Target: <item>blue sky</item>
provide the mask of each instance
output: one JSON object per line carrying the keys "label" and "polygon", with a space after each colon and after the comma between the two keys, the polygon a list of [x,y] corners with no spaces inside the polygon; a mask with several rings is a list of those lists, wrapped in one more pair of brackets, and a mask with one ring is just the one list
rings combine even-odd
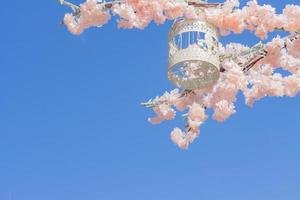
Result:
{"label": "blue sky", "polygon": [[[113,20],[103,28],[89,30],[79,37],[71,35],[59,22],[68,9],[59,5],[56,1],[29,1],[3,1],[0,16],[2,20],[0,58],[0,200],[165,200],[183,200],[291,200],[300,198],[300,133],[299,128],[300,96],[293,98],[267,98],[256,103],[253,108],[249,108],[244,104],[244,100],[240,95],[237,104],[237,113],[223,124],[210,120],[203,125],[201,137],[186,151],[179,150],[169,139],[169,134],[175,125],[184,125],[181,118],[154,127],[145,120],[154,113],[139,104],[173,87],[166,78],[167,56],[167,33],[171,23],[161,26],[151,25],[143,31],[137,30],[118,30]],[[250,46],[259,40],[248,34],[223,38],[223,42],[240,41]],[[261,0],[260,3],[269,3],[280,9],[286,4],[300,2],[297,0]]]}

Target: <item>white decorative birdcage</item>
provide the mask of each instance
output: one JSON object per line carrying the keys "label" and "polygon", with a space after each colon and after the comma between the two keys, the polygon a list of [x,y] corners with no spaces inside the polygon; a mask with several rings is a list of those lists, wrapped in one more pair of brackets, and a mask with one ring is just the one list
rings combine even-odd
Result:
{"label": "white decorative birdcage", "polygon": [[[169,80],[177,86],[189,90],[193,90],[208,87],[214,84],[218,81],[219,77],[220,66],[218,46],[218,36],[216,28],[200,17],[199,19],[191,20],[183,18],[175,20],[174,24],[169,32],[169,36],[168,40],[169,46],[169,52],[168,75]],[[198,7],[197,11],[199,15],[204,11]]]}

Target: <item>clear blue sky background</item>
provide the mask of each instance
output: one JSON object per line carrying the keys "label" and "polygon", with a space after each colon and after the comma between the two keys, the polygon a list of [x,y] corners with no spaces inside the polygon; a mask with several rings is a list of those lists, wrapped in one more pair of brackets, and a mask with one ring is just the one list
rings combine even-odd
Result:
{"label": "clear blue sky background", "polygon": [[[179,150],[169,139],[169,134],[175,125],[184,126],[180,117],[173,122],[167,122],[157,126],[150,125],[147,121],[147,117],[152,115],[151,111],[139,105],[141,102],[172,88],[166,77],[167,57],[167,33],[171,23],[161,26],[152,25],[144,30],[118,30],[114,21],[100,29],[92,29],[77,37],[70,34],[59,22],[69,9],[60,6],[55,0],[43,1],[26,0],[28,1],[1,1],[0,64],[0,200],[173,200],[295,200],[300,198],[300,131],[299,127],[300,97],[292,98],[267,98],[255,104],[254,108],[247,108],[241,95],[237,103],[237,113],[223,124],[210,120],[203,125],[201,137],[186,151]],[[224,38],[223,42],[240,41],[251,46],[259,40],[247,33],[241,36],[231,36]],[[260,3],[271,3],[279,10],[287,3],[299,3],[299,0],[261,0]]]}

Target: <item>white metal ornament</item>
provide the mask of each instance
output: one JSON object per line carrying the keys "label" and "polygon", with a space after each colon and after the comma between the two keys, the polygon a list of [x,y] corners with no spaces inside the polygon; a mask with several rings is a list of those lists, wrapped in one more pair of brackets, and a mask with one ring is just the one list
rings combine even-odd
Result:
{"label": "white metal ornament", "polygon": [[[220,67],[218,34],[215,27],[199,17],[199,19],[193,20],[182,18],[175,21],[169,33],[168,44],[169,42],[169,52],[168,75],[169,80],[177,86],[187,90],[192,90],[204,88],[214,84],[219,80]],[[202,12],[202,9],[198,8],[198,13]]]}

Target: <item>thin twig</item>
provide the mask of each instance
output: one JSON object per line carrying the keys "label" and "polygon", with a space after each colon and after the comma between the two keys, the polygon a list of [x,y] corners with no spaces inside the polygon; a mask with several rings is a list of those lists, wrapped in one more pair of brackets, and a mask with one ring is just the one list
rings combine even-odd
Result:
{"label": "thin twig", "polygon": [[80,9],[80,7],[72,3],[65,0],[57,0],[59,1],[61,5],[65,5],[71,7],[72,8],[74,12],[78,12]]}
{"label": "thin twig", "polygon": [[200,7],[207,8],[214,7],[223,6],[223,3],[200,3],[194,2],[190,2],[187,4],[192,5],[196,7]]}

